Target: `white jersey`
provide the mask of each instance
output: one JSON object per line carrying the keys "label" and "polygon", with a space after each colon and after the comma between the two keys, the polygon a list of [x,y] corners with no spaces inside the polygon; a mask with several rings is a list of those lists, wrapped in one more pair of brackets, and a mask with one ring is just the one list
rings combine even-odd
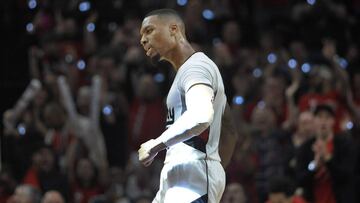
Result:
{"label": "white jersey", "polygon": [[193,160],[198,160],[207,159],[217,161],[221,161],[218,152],[218,148],[221,129],[221,120],[226,104],[226,99],[222,77],[216,64],[202,52],[196,52],[186,60],[184,64],[179,69],[171,87],[166,101],[168,110],[166,125],[167,128],[171,126],[187,109],[185,101],[185,93],[193,86],[199,84],[203,84],[212,88],[214,92],[214,98],[213,102],[214,114],[213,120],[208,129],[199,135],[180,143],[175,144],[167,149],[165,163],[174,162],[185,162]]}

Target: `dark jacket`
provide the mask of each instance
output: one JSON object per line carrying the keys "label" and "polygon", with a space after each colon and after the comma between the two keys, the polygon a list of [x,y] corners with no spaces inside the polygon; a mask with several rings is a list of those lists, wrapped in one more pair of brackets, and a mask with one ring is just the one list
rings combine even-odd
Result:
{"label": "dark jacket", "polygon": [[[356,154],[356,150],[349,136],[345,135],[334,135],[334,149],[332,159],[326,162],[326,166],[330,175],[332,183],[332,187],[334,194],[337,203],[355,203],[355,193],[354,178],[355,174]],[[314,160],[314,153],[312,147],[316,139],[312,138],[306,142],[300,147],[299,152],[296,158],[296,177],[298,184],[298,186],[304,188],[304,195],[307,200],[311,202],[313,199],[313,190],[314,176],[316,171],[309,170],[308,165],[309,167],[310,162]]]}

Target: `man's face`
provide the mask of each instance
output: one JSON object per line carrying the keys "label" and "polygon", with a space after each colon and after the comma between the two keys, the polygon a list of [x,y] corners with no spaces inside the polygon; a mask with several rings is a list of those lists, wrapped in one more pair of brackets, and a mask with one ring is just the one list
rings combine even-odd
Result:
{"label": "man's face", "polygon": [[309,136],[309,135],[313,135],[314,131],[314,115],[310,112],[303,112],[299,115],[298,126],[298,131],[302,134]]}
{"label": "man's face", "polygon": [[155,15],[153,16],[149,16],[144,19],[140,30],[141,40],[140,42],[143,47],[145,51],[147,56],[153,59],[154,58],[159,58],[165,55],[167,51],[171,48],[171,39],[169,23],[166,22],[165,19],[162,19]]}
{"label": "man's face", "polygon": [[326,138],[329,133],[333,131],[334,121],[335,123],[334,117],[329,113],[325,111],[319,111],[315,117],[315,122],[316,126],[317,134],[323,137],[324,138]]}

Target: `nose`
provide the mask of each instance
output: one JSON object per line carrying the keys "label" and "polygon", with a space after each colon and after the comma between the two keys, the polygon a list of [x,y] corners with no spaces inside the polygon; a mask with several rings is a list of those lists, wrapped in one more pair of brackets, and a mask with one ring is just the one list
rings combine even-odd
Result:
{"label": "nose", "polygon": [[140,42],[142,46],[145,46],[147,42],[147,40],[145,36],[142,36]]}

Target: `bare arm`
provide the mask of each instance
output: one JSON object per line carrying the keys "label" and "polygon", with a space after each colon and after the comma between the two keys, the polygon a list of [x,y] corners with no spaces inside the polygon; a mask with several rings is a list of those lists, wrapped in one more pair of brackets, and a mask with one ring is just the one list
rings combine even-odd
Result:
{"label": "bare arm", "polygon": [[168,147],[169,147],[180,142],[182,142],[200,134],[209,127],[212,121],[214,112],[212,100],[214,94],[213,89],[205,85],[200,84],[194,86],[187,92],[185,97],[187,109],[172,126],[171,126],[159,137],[156,140],[163,143]]}
{"label": "bare arm", "polygon": [[29,104],[35,97],[37,93],[41,90],[41,86],[42,86],[39,80],[37,79],[32,79],[29,85],[28,85],[23,93],[16,103],[14,107],[9,111],[8,110],[7,116],[4,117],[4,125],[5,127],[10,129],[15,127],[15,124],[21,115],[29,105]]}
{"label": "bare arm", "polygon": [[296,69],[292,71],[292,84],[288,87],[287,88],[285,93],[286,97],[287,107],[288,105],[289,114],[287,120],[283,122],[282,127],[283,130],[288,131],[293,130],[296,125],[297,119],[299,114],[299,110],[296,104],[295,99],[295,94],[296,92],[299,88],[301,80],[301,74],[300,70]]}
{"label": "bare arm", "polygon": [[99,116],[100,108],[100,98],[102,82],[100,76],[96,75],[92,77],[92,96],[90,110],[90,118],[93,126],[99,127],[99,120],[100,114]]}
{"label": "bare arm", "polygon": [[76,109],[71,93],[69,85],[68,85],[64,76],[59,76],[61,77],[58,77],[57,81],[60,91],[61,96],[63,101],[63,103],[68,114],[70,119],[70,121],[75,123],[77,120],[77,113]]}
{"label": "bare arm", "polygon": [[341,67],[340,63],[340,59],[336,52],[336,45],[333,41],[329,40],[325,40],[324,45],[322,50],[323,54],[324,57],[329,61],[333,68],[333,73],[338,82],[338,84],[337,88],[342,95],[344,99],[349,112],[353,119],[353,120],[357,126],[360,122],[360,108],[358,108],[354,102],[350,83],[349,84],[350,79],[348,73]]}
{"label": "bare arm", "polygon": [[221,158],[221,162],[223,167],[226,168],[230,162],[233,153],[237,142],[238,140],[238,133],[236,129],[234,121],[229,104],[226,104],[226,105],[222,119],[221,131],[219,147],[219,154]]}
{"label": "bare arm", "polygon": [[214,93],[211,87],[201,84],[193,86],[187,93],[185,97],[187,109],[164,133],[154,140],[150,140],[146,143],[142,144],[139,150],[139,160],[146,166],[150,165],[157,153],[166,148],[189,139],[200,134],[208,128],[213,119],[214,110],[213,107],[212,100]]}

